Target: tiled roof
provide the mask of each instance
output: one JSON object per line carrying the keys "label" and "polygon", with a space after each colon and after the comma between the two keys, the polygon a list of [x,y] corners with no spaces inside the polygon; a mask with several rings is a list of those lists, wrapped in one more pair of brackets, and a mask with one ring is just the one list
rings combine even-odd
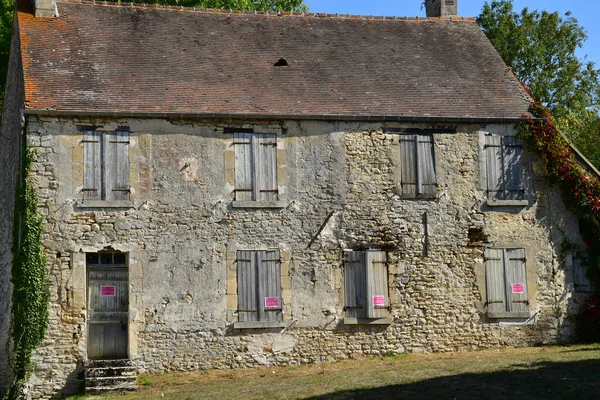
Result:
{"label": "tiled roof", "polygon": [[[289,115],[391,116],[404,117],[517,118],[526,113],[529,104],[527,96],[473,19],[421,19],[343,16],[315,14],[275,14],[160,7],[58,1],[59,18],[35,18],[27,0],[19,0],[19,23],[26,90],[26,110],[100,112]],[[286,59],[288,66],[273,66],[279,59]]]}

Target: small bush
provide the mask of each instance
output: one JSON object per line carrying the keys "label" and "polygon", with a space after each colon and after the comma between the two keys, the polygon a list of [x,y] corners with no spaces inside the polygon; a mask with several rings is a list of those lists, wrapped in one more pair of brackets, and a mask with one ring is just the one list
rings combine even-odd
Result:
{"label": "small bush", "polygon": [[588,299],[582,307],[576,317],[576,330],[579,340],[585,343],[600,342],[600,295],[596,294]]}

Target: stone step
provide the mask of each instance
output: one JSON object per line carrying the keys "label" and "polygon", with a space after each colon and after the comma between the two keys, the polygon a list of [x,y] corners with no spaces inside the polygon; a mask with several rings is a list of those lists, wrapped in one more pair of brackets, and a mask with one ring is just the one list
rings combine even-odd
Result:
{"label": "stone step", "polygon": [[132,367],[133,365],[132,361],[128,359],[117,359],[113,360],[89,360],[84,363],[85,368],[100,368],[113,367],[111,368],[118,367]]}
{"label": "stone step", "polygon": [[86,388],[86,395],[102,395],[111,393],[120,392],[137,391],[138,389],[137,385],[128,385],[130,386],[108,387],[94,387]]}
{"label": "stone step", "polygon": [[127,367],[100,367],[86,368],[84,373],[86,378],[91,377],[106,377],[129,376],[136,376],[136,367],[125,366]]}
{"label": "stone step", "polygon": [[134,376],[105,377],[90,377],[85,379],[86,388],[113,387],[122,387],[134,385],[135,387],[137,384],[137,378],[134,374]]}

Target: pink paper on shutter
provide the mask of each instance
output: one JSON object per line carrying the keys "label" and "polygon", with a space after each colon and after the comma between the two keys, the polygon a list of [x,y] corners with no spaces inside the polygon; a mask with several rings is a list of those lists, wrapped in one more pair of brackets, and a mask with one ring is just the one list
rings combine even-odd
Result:
{"label": "pink paper on shutter", "polygon": [[524,293],[524,284],[520,283],[516,284],[512,284],[512,293],[516,294],[520,294]]}
{"label": "pink paper on shutter", "polygon": [[267,297],[266,299],[265,297],[265,308],[270,308],[279,307],[279,298],[271,298]]}
{"label": "pink paper on shutter", "polygon": [[373,306],[385,306],[385,296],[373,296],[372,300],[373,302]]}
{"label": "pink paper on shutter", "polygon": [[101,286],[101,296],[104,297],[114,297],[116,294],[116,287],[114,286]]}

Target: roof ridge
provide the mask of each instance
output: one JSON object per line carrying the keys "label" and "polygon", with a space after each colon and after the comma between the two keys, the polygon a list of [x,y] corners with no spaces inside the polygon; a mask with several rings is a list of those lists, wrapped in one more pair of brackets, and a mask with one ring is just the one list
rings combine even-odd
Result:
{"label": "roof ridge", "polygon": [[188,7],[153,4],[114,1],[78,0],[57,0],[57,3],[66,3],[91,5],[105,7],[118,7],[148,9],[154,9],[172,11],[180,11],[210,14],[235,15],[260,15],[268,17],[297,17],[312,18],[335,19],[369,20],[388,21],[464,21],[474,22],[475,18],[471,17],[413,17],[362,15],[332,13],[292,12],[257,11],[251,10],[232,10],[205,8]]}

